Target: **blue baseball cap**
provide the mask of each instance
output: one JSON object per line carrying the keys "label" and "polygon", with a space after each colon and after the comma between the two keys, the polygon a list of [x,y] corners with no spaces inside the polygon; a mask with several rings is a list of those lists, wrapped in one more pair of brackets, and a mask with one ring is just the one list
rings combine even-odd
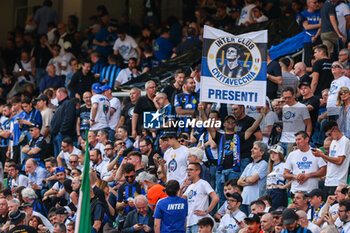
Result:
{"label": "blue baseball cap", "polygon": [[56,174],[60,172],[64,172],[65,174],[65,168],[61,167],[56,167],[54,175],[55,174]]}
{"label": "blue baseball cap", "polygon": [[101,84],[99,83],[94,83],[91,88],[94,92],[98,94],[102,93],[101,86]]}
{"label": "blue baseball cap", "polygon": [[111,90],[111,87],[108,85],[106,84],[101,87],[102,92],[103,92],[107,90]]}

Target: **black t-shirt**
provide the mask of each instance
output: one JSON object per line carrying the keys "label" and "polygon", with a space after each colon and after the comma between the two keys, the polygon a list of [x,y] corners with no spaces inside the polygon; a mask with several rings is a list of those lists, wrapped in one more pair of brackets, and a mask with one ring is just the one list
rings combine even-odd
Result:
{"label": "black t-shirt", "polygon": [[330,87],[330,85],[333,80],[333,76],[331,72],[331,68],[332,62],[330,59],[324,59],[326,58],[318,60],[314,63],[314,64],[312,68],[312,72],[316,72],[319,73],[319,77],[318,82],[314,95],[317,96],[322,96],[321,92],[325,89]]}
{"label": "black t-shirt", "polygon": [[[241,141],[241,149],[240,147],[241,153],[241,158],[250,158],[251,154],[251,150],[253,146],[253,144],[256,139],[254,135],[253,133],[248,139],[242,143]],[[236,121],[238,126],[238,131],[236,132],[244,132],[249,128],[252,126],[255,121],[255,119],[249,116],[245,116],[243,119],[239,120]],[[260,131],[260,127],[258,127],[254,133],[258,131]]]}
{"label": "black t-shirt", "polygon": [[37,230],[34,228],[30,226],[26,225],[18,225],[20,226],[15,226],[15,227],[8,231],[8,233],[37,233]]}
{"label": "black t-shirt", "polygon": [[143,123],[143,113],[146,112],[155,111],[157,110],[152,100],[150,99],[146,96],[143,96],[139,98],[139,99],[136,103],[134,110],[134,114],[135,113],[139,114],[137,125],[137,129],[136,129],[139,136],[141,134],[141,130]]}
{"label": "black t-shirt", "polygon": [[305,104],[306,106],[309,105],[313,106],[313,110],[311,111],[309,111],[311,120],[312,122],[313,127],[317,121],[319,106],[320,106],[320,102],[319,98],[313,96],[307,99],[300,99],[300,101],[298,102]]}
{"label": "black t-shirt", "polygon": [[309,76],[308,74],[304,74],[304,75],[300,77],[300,82],[298,83],[302,83],[306,82],[310,84],[311,85],[312,80]]}
{"label": "black t-shirt", "polygon": [[166,94],[168,99],[172,106],[174,106],[174,97],[178,94],[182,92],[182,91],[181,87],[180,89],[175,89],[177,88],[173,85],[175,84],[171,84],[167,86],[161,91]]}
{"label": "black t-shirt", "polygon": [[[269,74],[275,76],[282,76],[281,68],[279,64],[279,63],[273,60],[267,66],[267,74]],[[277,93],[278,85],[269,80],[267,80],[267,95],[271,101],[276,98],[277,98]]]}
{"label": "black t-shirt", "polygon": [[[233,161],[233,136],[236,134],[224,134],[225,140],[224,146],[225,148],[224,152],[224,158],[222,163],[223,167],[224,170],[228,169],[232,169]],[[218,149],[219,149],[221,138],[224,135],[216,130],[216,134],[214,140],[217,145]],[[242,149],[241,145],[245,142],[244,137],[244,132],[237,133],[240,143],[240,152],[242,155]],[[223,156],[223,155],[219,155],[218,154],[218,158],[220,158],[219,156]]]}
{"label": "black t-shirt", "polygon": [[125,120],[123,125],[127,127],[128,131],[128,135],[131,135],[132,125],[132,118],[134,111],[134,109],[135,105],[130,102],[129,103],[125,105],[121,112],[121,116],[124,116]]}
{"label": "black t-shirt", "polygon": [[160,63],[157,59],[156,57],[152,56],[150,57],[148,57],[143,60],[141,65],[142,71],[143,69],[143,68],[147,67],[151,70],[159,66],[160,64]]}
{"label": "black t-shirt", "polygon": [[7,213],[4,218],[1,214],[0,217],[0,226],[4,225],[8,220],[9,220],[8,215]]}

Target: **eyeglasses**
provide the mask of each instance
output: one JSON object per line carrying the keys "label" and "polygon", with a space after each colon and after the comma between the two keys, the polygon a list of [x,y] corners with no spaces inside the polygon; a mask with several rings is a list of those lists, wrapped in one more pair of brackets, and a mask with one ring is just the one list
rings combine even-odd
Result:
{"label": "eyeglasses", "polygon": [[180,143],[188,142],[188,140],[182,139],[177,141]]}
{"label": "eyeglasses", "polygon": [[114,150],[113,149],[113,148],[105,148],[104,151]]}
{"label": "eyeglasses", "polygon": [[348,90],[344,90],[344,91],[339,93],[340,96],[345,95],[343,94],[348,94],[350,92]]}
{"label": "eyeglasses", "polygon": [[336,65],[332,65],[332,68],[343,68],[339,65],[335,64]]}
{"label": "eyeglasses", "polygon": [[135,175],[130,175],[132,176],[125,176],[124,175],[125,179],[130,179],[128,178],[132,179],[135,178]]}
{"label": "eyeglasses", "polygon": [[273,216],[274,219],[278,219],[282,217],[283,216],[276,215],[278,216]]}
{"label": "eyeglasses", "polygon": [[235,121],[233,120],[228,120],[225,122],[230,123],[235,123]]}
{"label": "eyeglasses", "polygon": [[188,172],[197,171],[198,169],[187,168],[186,171]]}

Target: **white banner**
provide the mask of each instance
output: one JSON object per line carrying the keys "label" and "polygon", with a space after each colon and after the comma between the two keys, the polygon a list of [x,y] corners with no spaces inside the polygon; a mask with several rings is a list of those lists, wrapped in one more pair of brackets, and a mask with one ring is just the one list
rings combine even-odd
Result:
{"label": "white banner", "polygon": [[266,88],[266,73],[267,65],[266,61],[267,43],[267,30],[252,32],[235,36],[224,31],[207,26],[204,26],[204,37],[202,55],[200,95],[200,102],[206,102],[221,103],[238,104],[254,106],[265,106]]}

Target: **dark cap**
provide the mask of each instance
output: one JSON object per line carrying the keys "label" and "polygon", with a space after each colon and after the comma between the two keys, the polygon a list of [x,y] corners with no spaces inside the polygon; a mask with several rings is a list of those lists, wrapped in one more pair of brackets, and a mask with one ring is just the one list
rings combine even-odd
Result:
{"label": "dark cap", "polygon": [[283,206],[281,206],[276,209],[277,210],[272,211],[272,214],[275,215],[282,215],[283,211],[287,208]]}
{"label": "dark cap", "polygon": [[117,27],[118,25],[118,21],[115,19],[111,19],[109,25],[107,26]]}
{"label": "dark cap", "polygon": [[40,94],[37,98],[34,99],[37,101],[42,100],[46,101],[44,100],[48,101],[49,100],[48,96],[44,94]]}
{"label": "dark cap", "polygon": [[228,115],[224,118],[224,122],[229,118],[233,118],[235,121],[235,117],[232,115]]}
{"label": "dark cap", "polygon": [[161,137],[161,139],[170,138],[177,138],[177,134],[175,129],[168,129],[167,131],[166,129]]}
{"label": "dark cap", "polygon": [[302,82],[299,84],[299,88],[301,88],[301,86],[307,86],[311,88],[311,84],[308,82]]}
{"label": "dark cap", "polygon": [[18,224],[25,219],[25,213],[18,210],[17,210],[10,212],[10,216],[9,214],[10,219],[10,223],[14,225],[17,225]]}
{"label": "dark cap", "polygon": [[315,189],[305,195],[307,197],[314,197],[312,196],[322,197],[322,201],[323,199],[325,194],[323,190],[319,189]]}
{"label": "dark cap", "polygon": [[298,220],[299,218],[299,217],[293,209],[288,208],[284,210],[282,214],[283,224],[284,225],[291,224]]}
{"label": "dark cap", "polygon": [[33,128],[34,127],[40,129],[41,129],[41,125],[37,123],[32,123],[29,127],[29,128]]}
{"label": "dark cap", "polygon": [[248,214],[250,215],[244,219],[246,222],[253,222],[260,223],[260,217],[256,214],[250,213],[252,214]]}
{"label": "dark cap", "polygon": [[59,207],[57,208],[55,213],[57,214],[68,215],[69,214],[66,208],[64,207]]}
{"label": "dark cap", "polygon": [[31,203],[22,203],[20,207],[21,210],[26,208],[27,207],[32,207]]}
{"label": "dark cap", "polygon": [[65,168],[63,167],[56,167],[54,174],[61,173],[59,172],[64,172],[65,174]]}
{"label": "dark cap", "polygon": [[227,197],[231,197],[237,200],[237,202],[241,202],[242,204],[242,196],[237,192],[234,193],[230,194],[232,193],[227,193],[226,195]]}

